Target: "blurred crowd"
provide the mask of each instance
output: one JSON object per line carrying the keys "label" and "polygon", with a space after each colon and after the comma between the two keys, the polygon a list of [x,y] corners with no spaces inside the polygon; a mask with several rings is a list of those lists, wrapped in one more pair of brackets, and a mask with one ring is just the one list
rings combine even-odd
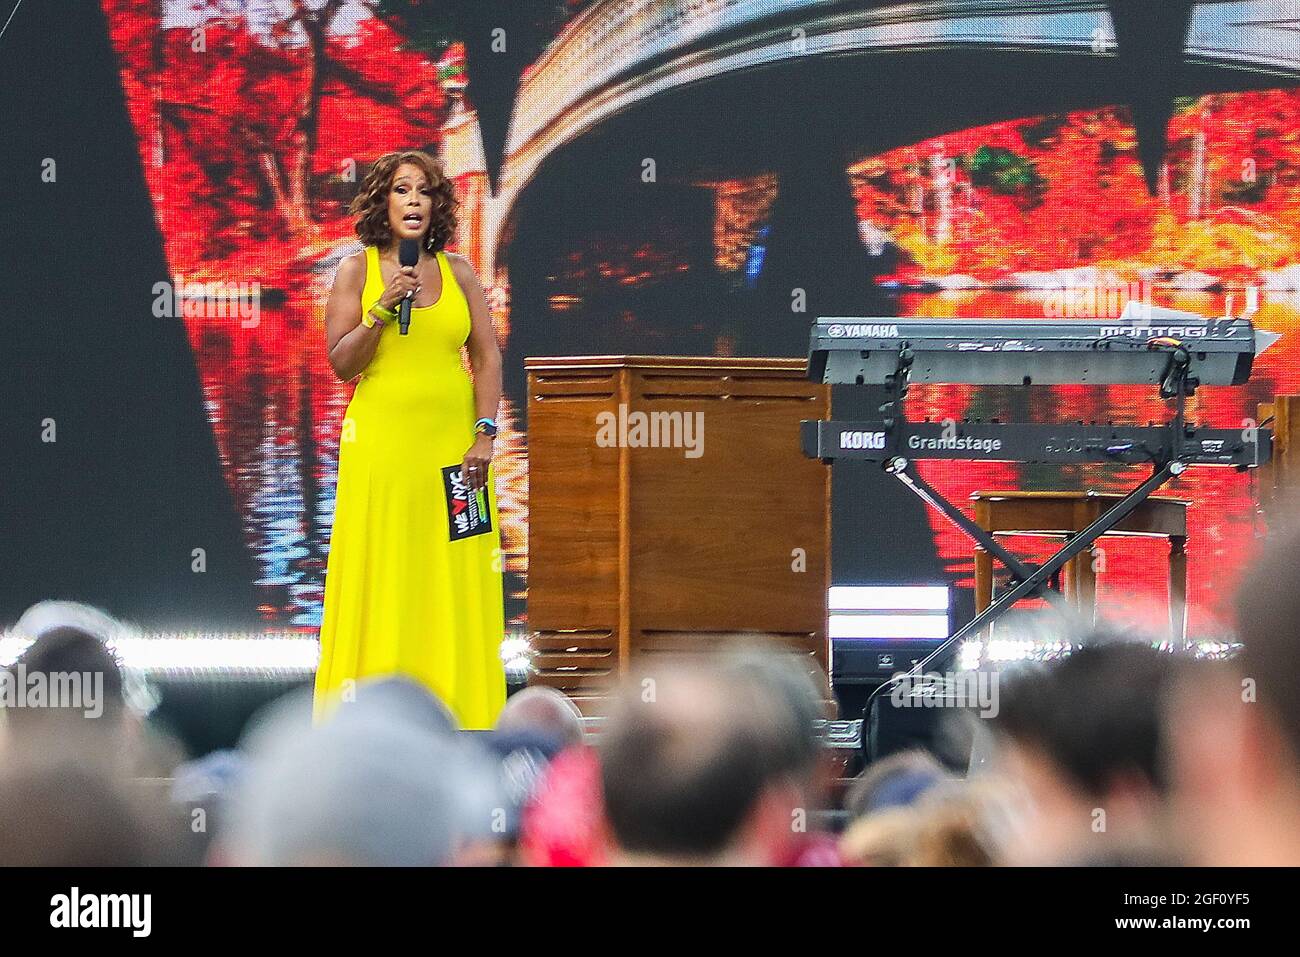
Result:
{"label": "blurred crowd", "polygon": [[[843,753],[825,745],[830,692],[807,659],[765,648],[744,647],[673,660],[641,661],[591,722],[562,693],[534,686],[512,694],[492,731],[464,731],[431,692],[401,677],[362,681],[315,723],[307,689],[284,696],[251,720],[236,749],[192,757],[144,718],[105,637],[112,622],[81,606],[41,607],[24,623],[35,639],[8,669],[0,716],[0,865],[365,865],[432,866],[752,865],[757,866],[1300,865],[1300,538],[1274,543],[1237,595],[1237,653],[1213,659],[1179,655],[1142,638],[1097,630],[1073,639],[1071,654],[1001,670],[994,708],[949,716],[970,726],[962,759],[914,747],[879,756],[852,780],[843,781]],[[57,692],[61,675],[95,675],[95,707],[74,706]],[[46,694],[16,707],[18,686]],[[884,693],[876,708],[897,706]]]}

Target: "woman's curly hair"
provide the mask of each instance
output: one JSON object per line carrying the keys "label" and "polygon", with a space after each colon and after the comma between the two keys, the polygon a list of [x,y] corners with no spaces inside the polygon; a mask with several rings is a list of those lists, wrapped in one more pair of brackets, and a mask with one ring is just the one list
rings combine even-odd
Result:
{"label": "woman's curly hair", "polygon": [[374,162],[348,211],[358,218],[354,229],[363,244],[386,247],[393,239],[388,214],[388,202],[396,171],[403,164],[415,165],[424,172],[433,190],[431,220],[424,242],[425,247],[432,252],[442,251],[453,235],[457,224],[456,211],[459,205],[452,183],[437,160],[426,152],[413,150],[392,152],[380,157]]}

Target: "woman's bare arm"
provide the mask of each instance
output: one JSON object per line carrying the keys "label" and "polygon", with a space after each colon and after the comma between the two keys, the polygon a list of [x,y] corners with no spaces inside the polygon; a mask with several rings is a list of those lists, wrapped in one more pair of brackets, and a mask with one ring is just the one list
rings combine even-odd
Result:
{"label": "woman's bare arm", "polygon": [[340,264],[326,305],[325,322],[328,356],[331,367],[341,381],[349,381],[361,373],[373,358],[383,327],[378,321],[371,329],[361,323],[361,298],[366,276],[365,253],[359,253],[344,258]]}
{"label": "woman's bare arm", "polygon": [[448,255],[454,274],[468,301],[471,319],[471,330],[466,344],[473,375],[476,417],[496,419],[502,390],[502,358],[485,295],[474,269],[464,257]]}

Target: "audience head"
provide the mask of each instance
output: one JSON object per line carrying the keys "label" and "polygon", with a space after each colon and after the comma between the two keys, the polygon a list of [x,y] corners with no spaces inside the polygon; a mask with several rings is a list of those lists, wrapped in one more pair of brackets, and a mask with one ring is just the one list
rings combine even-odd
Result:
{"label": "audience head", "polygon": [[358,715],[364,720],[378,712],[438,736],[450,736],[458,730],[457,721],[445,704],[426,687],[413,679],[401,676],[388,676],[363,679],[357,682],[354,696],[336,701],[330,714],[331,721],[347,721]]}
{"label": "audience head", "polygon": [[1113,855],[1117,846],[1136,850],[1165,844],[1164,813],[1168,789],[1164,757],[1168,733],[1164,705],[1178,676],[1194,663],[1129,639],[1095,632],[1065,659],[1027,668],[1002,680],[1000,710],[994,724],[1000,743],[998,760],[1002,768],[1024,791],[1027,803],[1023,829],[1007,850],[1011,863],[1084,863],[1096,856]]}
{"label": "audience head", "polygon": [[[766,864],[791,861],[818,843],[804,840],[825,752],[818,732],[826,701],[801,657],[750,647],[678,659],[643,659],[611,700],[596,748],[584,747],[582,717],[566,697],[549,688],[530,688],[510,698],[492,733],[459,732],[450,711],[422,685],[408,678],[369,679],[314,723],[309,693],[288,696],[251,724],[241,750],[193,763],[171,779],[175,804],[222,807],[213,861],[258,865],[504,863],[517,849],[526,860],[549,863]],[[924,751],[904,752],[874,763],[853,785],[844,800],[851,824],[839,843],[840,859],[871,865],[1101,864],[1190,862],[1217,865],[1300,864],[1300,580],[1300,535],[1279,539],[1241,589],[1236,603],[1241,654],[1216,662],[1196,661],[1100,631],[1082,639],[1069,657],[1001,674],[991,728],[996,754],[988,774],[960,781]],[[83,606],[44,602],[23,617],[33,642],[3,674],[7,750],[0,768],[0,865],[131,865],[192,859],[162,807],[125,776],[130,690],[105,638],[118,632],[111,619]]]}
{"label": "audience head", "polygon": [[718,660],[725,677],[732,676],[740,683],[751,683],[756,687],[766,689],[772,703],[783,712],[780,719],[786,727],[777,735],[784,752],[780,760],[781,770],[799,779],[808,779],[815,770],[823,751],[823,737],[817,726],[827,717],[822,693],[809,670],[818,667],[812,659],[792,653],[751,646],[724,652]]}
{"label": "audience head", "polygon": [[0,867],[20,866],[87,867],[110,866],[136,866],[151,863],[145,825],[138,808],[127,799],[117,782],[103,773],[74,763],[50,763],[13,765],[0,772]]}
{"label": "audience head", "polygon": [[122,670],[99,636],[75,626],[57,626],[41,632],[9,668],[0,673],[0,705],[6,718],[6,742],[10,760],[47,762],[82,761],[108,771],[125,769],[131,753],[125,735],[127,710],[124,703]]}
{"label": "audience head", "polygon": [[311,728],[295,710],[282,708],[274,721],[261,723],[251,745],[249,760],[232,797],[227,828],[218,843],[217,860],[231,863],[275,866],[298,865],[424,866],[453,863],[468,845],[491,832],[493,810],[500,807],[492,765],[471,743],[431,727],[425,713],[407,708],[409,697],[383,694],[350,704],[319,725]]}
{"label": "audience head", "polygon": [[[515,856],[528,808],[537,801],[540,790],[545,790],[546,813],[541,817],[532,814],[534,837],[537,837],[537,824],[543,817],[552,824],[561,822],[561,829],[568,830],[576,826],[575,808],[566,805],[562,796],[569,783],[548,780],[551,762],[567,750],[585,750],[582,715],[568,697],[553,688],[535,686],[521,690],[508,698],[492,733],[484,736],[485,744],[497,764],[498,775],[505,804],[503,836],[510,854]],[[562,763],[558,773],[567,773]]]}
{"label": "audience head", "polygon": [[912,803],[885,807],[854,822],[840,839],[840,851],[845,863],[861,866],[892,867],[902,866],[943,867],[992,866],[999,842],[997,825],[1002,814],[1001,800],[997,788],[954,781],[931,789]]}
{"label": "audience head", "polygon": [[702,656],[685,660],[642,663],[614,701],[599,743],[605,808],[616,856],[640,863],[733,863],[766,864],[782,858],[788,851],[800,814],[802,796],[795,775],[804,770],[806,732],[793,717],[789,697],[774,685],[766,668],[733,667],[728,661]]}
{"label": "audience head", "polygon": [[1193,863],[1216,865],[1300,865],[1300,535],[1290,532],[1278,536],[1245,574],[1235,603],[1240,654],[1229,660],[1210,663],[1180,683],[1179,693],[1171,705],[1172,765],[1177,803],[1175,819],[1182,825],[1185,844]]}
{"label": "audience head", "polygon": [[496,730],[503,735],[513,735],[525,732],[546,737],[562,748],[581,743],[583,739],[583,727],[581,713],[571,700],[560,691],[546,686],[533,686],[522,689],[509,697],[495,725]]}
{"label": "audience head", "polygon": [[952,782],[956,779],[928,752],[918,749],[900,752],[873,762],[860,774],[846,794],[844,804],[850,819],[855,820],[892,808],[902,808],[912,805],[933,788]]}
{"label": "audience head", "polygon": [[96,637],[103,643],[110,643],[122,633],[122,624],[100,609],[80,602],[57,600],[46,600],[37,603],[28,608],[14,625],[13,632],[34,639],[49,631],[59,628],[73,628]]}

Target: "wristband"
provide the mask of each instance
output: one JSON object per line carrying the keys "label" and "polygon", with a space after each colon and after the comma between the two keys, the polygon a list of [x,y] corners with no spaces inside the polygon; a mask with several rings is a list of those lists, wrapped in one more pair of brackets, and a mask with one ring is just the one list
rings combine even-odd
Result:
{"label": "wristband", "polygon": [[380,305],[377,301],[362,317],[362,324],[368,328],[373,328],[377,321],[384,322],[391,322],[396,318],[393,312]]}
{"label": "wristband", "polygon": [[484,417],[477,420],[475,424],[475,432],[493,438],[497,435],[498,429],[494,419]]}

